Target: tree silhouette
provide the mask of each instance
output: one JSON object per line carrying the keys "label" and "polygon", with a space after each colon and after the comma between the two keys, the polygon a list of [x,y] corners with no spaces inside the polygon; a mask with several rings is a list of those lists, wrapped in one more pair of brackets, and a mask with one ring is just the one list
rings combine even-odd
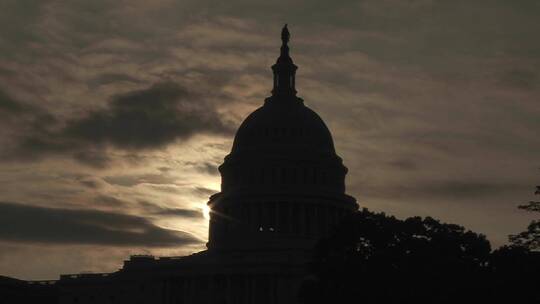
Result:
{"label": "tree silhouette", "polygon": [[540,277],[540,252],[532,251],[525,247],[519,246],[503,246],[492,253],[489,260],[489,279],[487,282],[487,291],[491,296],[492,302],[499,303],[540,303],[540,294],[538,291],[538,280]]}
{"label": "tree silhouette", "polygon": [[[533,220],[528,226],[526,231],[520,233],[516,235],[512,235],[509,237],[511,242],[514,246],[527,248],[527,249],[535,251],[540,251],[540,220]],[[524,205],[520,205],[518,208],[532,212],[540,212],[540,201],[531,201]],[[540,186],[536,186],[535,194],[540,196]]]}
{"label": "tree silhouette", "polygon": [[412,217],[405,220],[400,220],[382,213],[372,213],[365,208],[344,220],[337,228],[331,236],[321,241],[317,247],[314,262],[311,266],[313,276],[306,280],[300,294],[302,303],[349,303],[352,298],[354,302],[371,303],[454,303],[463,301],[466,293],[468,300],[480,300],[483,296],[484,285],[479,286],[484,282],[491,249],[489,243],[484,236],[466,230],[461,226],[441,223],[433,218]]}

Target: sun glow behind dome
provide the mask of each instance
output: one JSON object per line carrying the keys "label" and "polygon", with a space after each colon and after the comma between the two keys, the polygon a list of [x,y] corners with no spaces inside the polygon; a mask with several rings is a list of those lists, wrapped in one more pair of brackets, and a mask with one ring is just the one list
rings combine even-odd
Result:
{"label": "sun glow behind dome", "polygon": [[211,211],[210,207],[205,204],[201,207],[202,214],[205,220],[210,220],[210,209]]}

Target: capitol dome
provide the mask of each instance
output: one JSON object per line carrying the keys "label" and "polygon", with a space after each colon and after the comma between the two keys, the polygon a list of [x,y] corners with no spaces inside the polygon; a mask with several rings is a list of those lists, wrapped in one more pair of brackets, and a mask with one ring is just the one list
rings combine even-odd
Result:
{"label": "capitol dome", "polygon": [[312,110],[303,104],[303,100],[299,98],[292,98],[285,102],[281,102],[268,98],[263,106],[259,108],[249,115],[241,125],[236,134],[231,154],[264,153],[275,153],[280,155],[285,152],[280,150],[287,150],[291,153],[313,154],[324,155],[335,155],[335,151],[332,137],[330,132],[321,118]]}
{"label": "capitol dome", "polygon": [[331,133],[319,115],[304,105],[304,101],[296,96],[295,75],[297,68],[289,54],[289,33],[286,26],[282,32],[282,43],[280,55],[273,67],[273,84],[272,95],[265,100],[263,105],[248,116],[237,131],[231,151],[219,168],[222,180],[220,192],[212,196],[208,204],[211,210],[208,250],[248,251],[259,250],[301,251],[309,252],[317,239],[325,236],[340,219],[358,208],[355,199],[345,193],[345,177],[348,171],[336,153]]}

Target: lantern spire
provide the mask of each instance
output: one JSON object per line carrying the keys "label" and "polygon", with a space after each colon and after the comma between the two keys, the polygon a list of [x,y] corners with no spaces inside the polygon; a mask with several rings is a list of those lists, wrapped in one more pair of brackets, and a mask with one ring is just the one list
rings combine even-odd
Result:
{"label": "lantern spire", "polygon": [[295,73],[297,68],[289,54],[289,50],[288,43],[290,39],[290,33],[286,23],[282,29],[281,34],[282,46],[281,44],[280,55],[275,63],[272,67],[274,75],[274,83],[272,93],[273,96],[296,96],[295,83]]}

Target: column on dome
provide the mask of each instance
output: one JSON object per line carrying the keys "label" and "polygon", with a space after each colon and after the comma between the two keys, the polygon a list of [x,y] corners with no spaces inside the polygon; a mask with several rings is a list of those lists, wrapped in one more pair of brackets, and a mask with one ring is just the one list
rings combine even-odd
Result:
{"label": "column on dome", "polygon": [[286,212],[285,207],[282,201],[278,201],[276,204],[276,215],[277,219],[276,230],[280,233],[286,233],[286,229],[285,225],[286,219]]}
{"label": "column on dome", "polygon": [[293,229],[294,226],[293,221],[294,220],[293,217],[292,208],[291,204],[286,201],[285,200],[286,208],[286,213],[287,213],[285,225],[286,225],[286,229],[287,233],[292,234],[294,230]]}
{"label": "column on dome", "polygon": [[260,225],[258,217],[258,212],[257,207],[255,202],[251,202],[249,207],[250,211],[251,228],[255,231],[258,231],[258,229]]}
{"label": "column on dome", "polygon": [[320,219],[322,228],[322,232],[325,236],[328,235],[329,231],[327,216],[327,209],[326,205],[321,205],[321,215]]}
{"label": "column on dome", "polygon": [[314,236],[319,236],[320,234],[320,226],[316,224],[319,223],[320,223],[319,218],[318,219],[319,215],[318,209],[319,211],[319,205],[317,204],[315,204],[313,210],[313,215],[311,231]]}
{"label": "column on dome", "polygon": [[300,203],[299,208],[300,217],[299,234],[304,235],[306,234],[306,214],[305,205],[304,203]]}
{"label": "column on dome", "polygon": [[304,207],[305,219],[305,235],[310,236],[311,236],[313,232],[312,231],[313,211],[313,206],[308,206],[307,203]]}
{"label": "column on dome", "polygon": [[281,205],[279,201],[277,201],[275,202],[274,203],[275,208],[274,213],[274,219],[275,217],[274,223],[274,228],[275,232],[279,232],[281,231],[280,218],[280,205]]}

